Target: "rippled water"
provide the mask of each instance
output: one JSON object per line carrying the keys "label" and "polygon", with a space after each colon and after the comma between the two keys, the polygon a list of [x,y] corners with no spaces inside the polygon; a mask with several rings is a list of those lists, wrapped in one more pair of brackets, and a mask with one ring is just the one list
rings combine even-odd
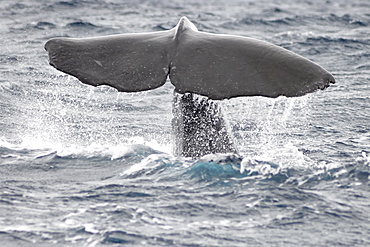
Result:
{"label": "rippled water", "polygon": [[[105,245],[154,246],[364,246],[370,245],[370,193],[369,189],[370,161],[370,61],[370,3],[366,1],[301,1],[283,0],[277,4],[272,1],[118,1],[111,0],[18,1],[2,0],[0,4],[0,75],[0,242],[2,246],[101,246]],[[43,45],[48,39],[59,36],[84,37],[130,32],[146,32],[170,29],[185,15],[202,31],[250,36],[277,44],[315,61],[333,73],[338,83],[324,91],[295,99],[253,97],[228,100],[220,102],[240,151],[240,156],[212,155],[196,159],[174,157],[171,153],[172,87],[168,82],[164,87],[148,92],[130,94],[120,93],[108,87],[94,88],[80,83],[74,78],[57,71],[50,66]]]}

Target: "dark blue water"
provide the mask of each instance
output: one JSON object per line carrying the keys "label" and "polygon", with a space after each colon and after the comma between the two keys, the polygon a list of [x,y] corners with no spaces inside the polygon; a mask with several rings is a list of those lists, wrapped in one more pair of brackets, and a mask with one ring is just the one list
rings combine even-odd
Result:
{"label": "dark blue water", "polygon": [[[276,1],[121,1],[115,0],[19,1],[1,0],[0,8],[0,246],[210,246],[370,246],[370,108],[370,1],[296,1],[290,0]],[[338,83],[324,91],[293,99],[282,98],[274,99],[256,97],[227,100],[221,103],[240,151],[240,156],[215,155],[194,159],[171,156],[171,121],[172,87],[168,82],[164,87],[148,92],[130,94],[120,93],[108,87],[94,88],[80,83],[74,78],[57,71],[50,66],[43,45],[48,39],[61,36],[86,37],[131,32],[146,32],[170,29],[185,14],[201,31],[249,36],[277,44],[315,61],[333,73]]]}

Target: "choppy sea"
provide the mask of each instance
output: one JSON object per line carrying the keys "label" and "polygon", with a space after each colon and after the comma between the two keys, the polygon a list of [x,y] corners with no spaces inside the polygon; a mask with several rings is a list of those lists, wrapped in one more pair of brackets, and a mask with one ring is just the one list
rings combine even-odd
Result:
{"label": "choppy sea", "polygon": [[[1,0],[0,7],[0,246],[302,246],[370,246],[370,2],[366,0],[300,0],[262,1],[223,0],[154,1],[82,0],[29,0],[25,1]],[[149,32],[172,28],[182,16],[186,16],[202,31],[253,37],[277,44],[317,62],[333,74],[337,83],[326,90],[298,98],[276,98],[251,97],[221,101],[221,105],[240,151],[240,157],[217,155],[194,159],[172,156],[171,151],[172,87],[169,83],[156,90],[138,93],[119,93],[112,88],[87,86],[49,66],[47,55],[43,48],[45,42],[52,37],[86,37],[133,32]]]}

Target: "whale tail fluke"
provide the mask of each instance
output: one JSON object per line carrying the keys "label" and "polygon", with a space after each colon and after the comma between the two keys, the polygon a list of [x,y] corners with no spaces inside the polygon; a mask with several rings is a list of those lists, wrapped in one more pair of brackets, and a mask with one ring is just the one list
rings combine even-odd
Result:
{"label": "whale tail fluke", "polygon": [[105,36],[106,37],[75,39],[71,38],[57,38],[50,40],[44,45],[49,54],[49,63],[56,68],[61,71],[76,77],[83,83],[95,86],[104,85],[108,85],[113,87],[122,92],[135,92],[153,89],[162,86],[166,81],[168,75],[170,59],[169,55],[171,36],[168,31],[144,34],[128,34]]}
{"label": "whale tail fluke", "polygon": [[310,92],[325,88],[335,81],[332,75],[323,68],[307,59],[285,49],[266,42],[239,36],[212,34],[198,31],[195,27],[187,18],[182,17],[176,27],[170,30],[148,33],[126,34],[82,39],[60,38],[52,39],[46,43],[45,48],[48,52],[50,64],[59,70],[74,76],[84,83],[95,86],[108,85],[113,87],[122,92],[134,92],[148,90],[162,86],[166,81],[168,74],[177,93],[194,93],[218,100],[242,96],[256,96],[277,97],[281,95],[289,97],[300,96]]}

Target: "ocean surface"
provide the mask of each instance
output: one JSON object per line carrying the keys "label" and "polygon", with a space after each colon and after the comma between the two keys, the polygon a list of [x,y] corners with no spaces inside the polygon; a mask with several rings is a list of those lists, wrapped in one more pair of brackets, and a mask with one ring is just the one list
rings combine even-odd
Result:
{"label": "ocean surface", "polygon": [[[29,0],[25,1],[1,0],[0,7],[0,246],[304,246],[370,246],[370,2],[366,0],[300,0],[262,1],[223,0],[154,1],[82,0]],[[56,37],[88,37],[123,33],[167,30],[176,25],[181,16],[187,16],[201,31],[248,36],[274,43],[313,60],[332,73],[338,82],[325,90],[298,98],[277,98],[249,97],[226,100],[220,102],[236,141],[240,156],[218,154],[195,159],[172,156],[171,129],[173,89],[170,83],[153,91],[137,93],[120,93],[106,86],[97,88],[82,84],[75,78],[62,73],[48,65],[48,58],[43,46],[48,39]]]}

